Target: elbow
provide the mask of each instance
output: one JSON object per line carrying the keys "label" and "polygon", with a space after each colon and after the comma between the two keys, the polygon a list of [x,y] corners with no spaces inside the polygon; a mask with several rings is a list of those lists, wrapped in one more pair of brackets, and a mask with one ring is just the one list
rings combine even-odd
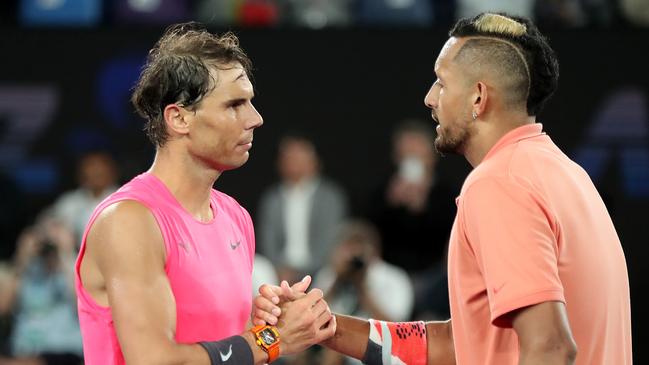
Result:
{"label": "elbow", "polygon": [[562,360],[564,364],[574,364],[576,359],[577,353],[578,351],[576,343],[572,337],[569,337],[557,342],[559,343],[554,347]]}
{"label": "elbow", "polygon": [[547,339],[544,341],[539,341],[532,344],[526,348],[521,348],[521,358],[523,359],[527,358],[544,359],[544,363],[561,364],[571,365],[575,363],[578,351],[575,341],[571,338],[567,338],[563,339]]}
{"label": "elbow", "polygon": [[578,350],[577,346],[574,340],[571,339],[569,342],[566,346],[565,352],[565,356],[568,364],[574,364],[577,356]]}

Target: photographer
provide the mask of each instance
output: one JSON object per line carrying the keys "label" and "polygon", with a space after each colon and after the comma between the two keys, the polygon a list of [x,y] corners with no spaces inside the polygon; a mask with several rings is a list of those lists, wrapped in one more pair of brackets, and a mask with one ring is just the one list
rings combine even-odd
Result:
{"label": "photographer", "polygon": [[2,310],[13,314],[13,325],[9,340],[12,359],[0,358],[0,364],[53,364],[81,364],[81,337],[76,313],[73,270],[76,253],[74,235],[64,224],[50,217],[46,217],[39,220],[37,224],[24,230],[19,237],[13,264],[13,282],[6,286],[11,289],[4,292]]}
{"label": "photographer", "polygon": [[[407,273],[400,268],[381,260],[381,245],[379,236],[374,227],[368,222],[354,220],[344,224],[338,236],[337,243],[329,262],[317,275],[314,286],[322,289],[325,293],[325,297],[333,312],[390,321],[401,321],[408,320],[411,312],[414,300],[413,288]],[[349,363],[359,363],[355,360],[346,359],[334,352],[324,351],[323,356],[319,363],[327,365]]]}
{"label": "photographer", "polygon": [[414,313],[416,317],[431,320],[449,318],[449,306],[446,267],[446,255],[448,240],[456,210],[455,199],[459,187],[450,185],[443,179],[439,169],[439,159],[431,142],[435,139],[436,133],[431,123],[419,120],[404,120],[395,129],[392,136],[393,171],[380,185],[371,199],[367,216],[378,229],[382,242],[382,256],[386,261],[407,271],[413,283],[415,296]]}

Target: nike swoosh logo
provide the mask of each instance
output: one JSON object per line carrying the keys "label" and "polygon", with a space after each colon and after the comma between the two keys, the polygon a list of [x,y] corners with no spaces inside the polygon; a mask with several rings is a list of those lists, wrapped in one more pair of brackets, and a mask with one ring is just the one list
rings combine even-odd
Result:
{"label": "nike swoosh logo", "polygon": [[219,351],[219,353],[223,362],[227,362],[231,356],[232,354],[232,344],[230,344],[229,350],[227,354],[223,354],[223,353]]}
{"label": "nike swoosh logo", "polygon": [[239,247],[239,245],[242,243],[239,241],[235,242],[237,243],[230,242],[230,246],[232,250],[234,250]]}

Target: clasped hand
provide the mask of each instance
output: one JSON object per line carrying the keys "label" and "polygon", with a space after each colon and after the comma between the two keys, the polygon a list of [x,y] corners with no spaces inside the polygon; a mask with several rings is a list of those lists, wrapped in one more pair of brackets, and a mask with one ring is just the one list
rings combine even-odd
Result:
{"label": "clasped hand", "polygon": [[333,336],[336,330],[336,320],[323,297],[323,292],[319,289],[313,289],[305,293],[311,282],[311,276],[306,276],[303,280],[291,286],[284,280],[280,286],[265,284],[259,288],[259,294],[253,300],[252,320],[254,325],[261,325],[268,324],[277,326],[280,336],[280,351],[282,355],[288,355],[298,353],[303,351],[312,345],[319,343]]}

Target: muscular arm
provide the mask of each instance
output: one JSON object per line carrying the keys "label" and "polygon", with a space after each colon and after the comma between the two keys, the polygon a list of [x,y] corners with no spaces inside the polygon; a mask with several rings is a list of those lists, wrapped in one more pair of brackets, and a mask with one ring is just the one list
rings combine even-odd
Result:
{"label": "muscular arm", "polygon": [[[369,333],[369,322],[365,320],[343,315],[336,315],[337,323],[337,330],[335,336],[321,344],[333,350],[358,359],[362,359],[365,353],[368,341]],[[426,323],[427,340],[427,364],[432,365],[447,365],[455,364],[455,358],[451,327],[451,320],[443,322],[430,322]]]}
{"label": "muscular arm", "polygon": [[519,364],[524,365],[547,364],[574,364],[577,353],[577,348],[571,333],[564,303],[551,301],[523,308],[511,314],[512,325],[518,336],[520,353]]}
{"label": "muscular arm", "polygon": [[[175,301],[164,269],[165,253],[163,239],[154,218],[146,208],[135,202],[127,201],[113,205],[105,210],[91,228],[87,241],[87,249],[82,263],[81,274],[85,287],[99,303],[110,306],[118,339],[126,361],[130,364],[211,364],[207,352],[198,344],[179,344],[175,342],[176,314]],[[252,348],[256,365],[266,361],[267,356],[261,349],[254,345],[254,337],[246,332],[244,336]]]}

